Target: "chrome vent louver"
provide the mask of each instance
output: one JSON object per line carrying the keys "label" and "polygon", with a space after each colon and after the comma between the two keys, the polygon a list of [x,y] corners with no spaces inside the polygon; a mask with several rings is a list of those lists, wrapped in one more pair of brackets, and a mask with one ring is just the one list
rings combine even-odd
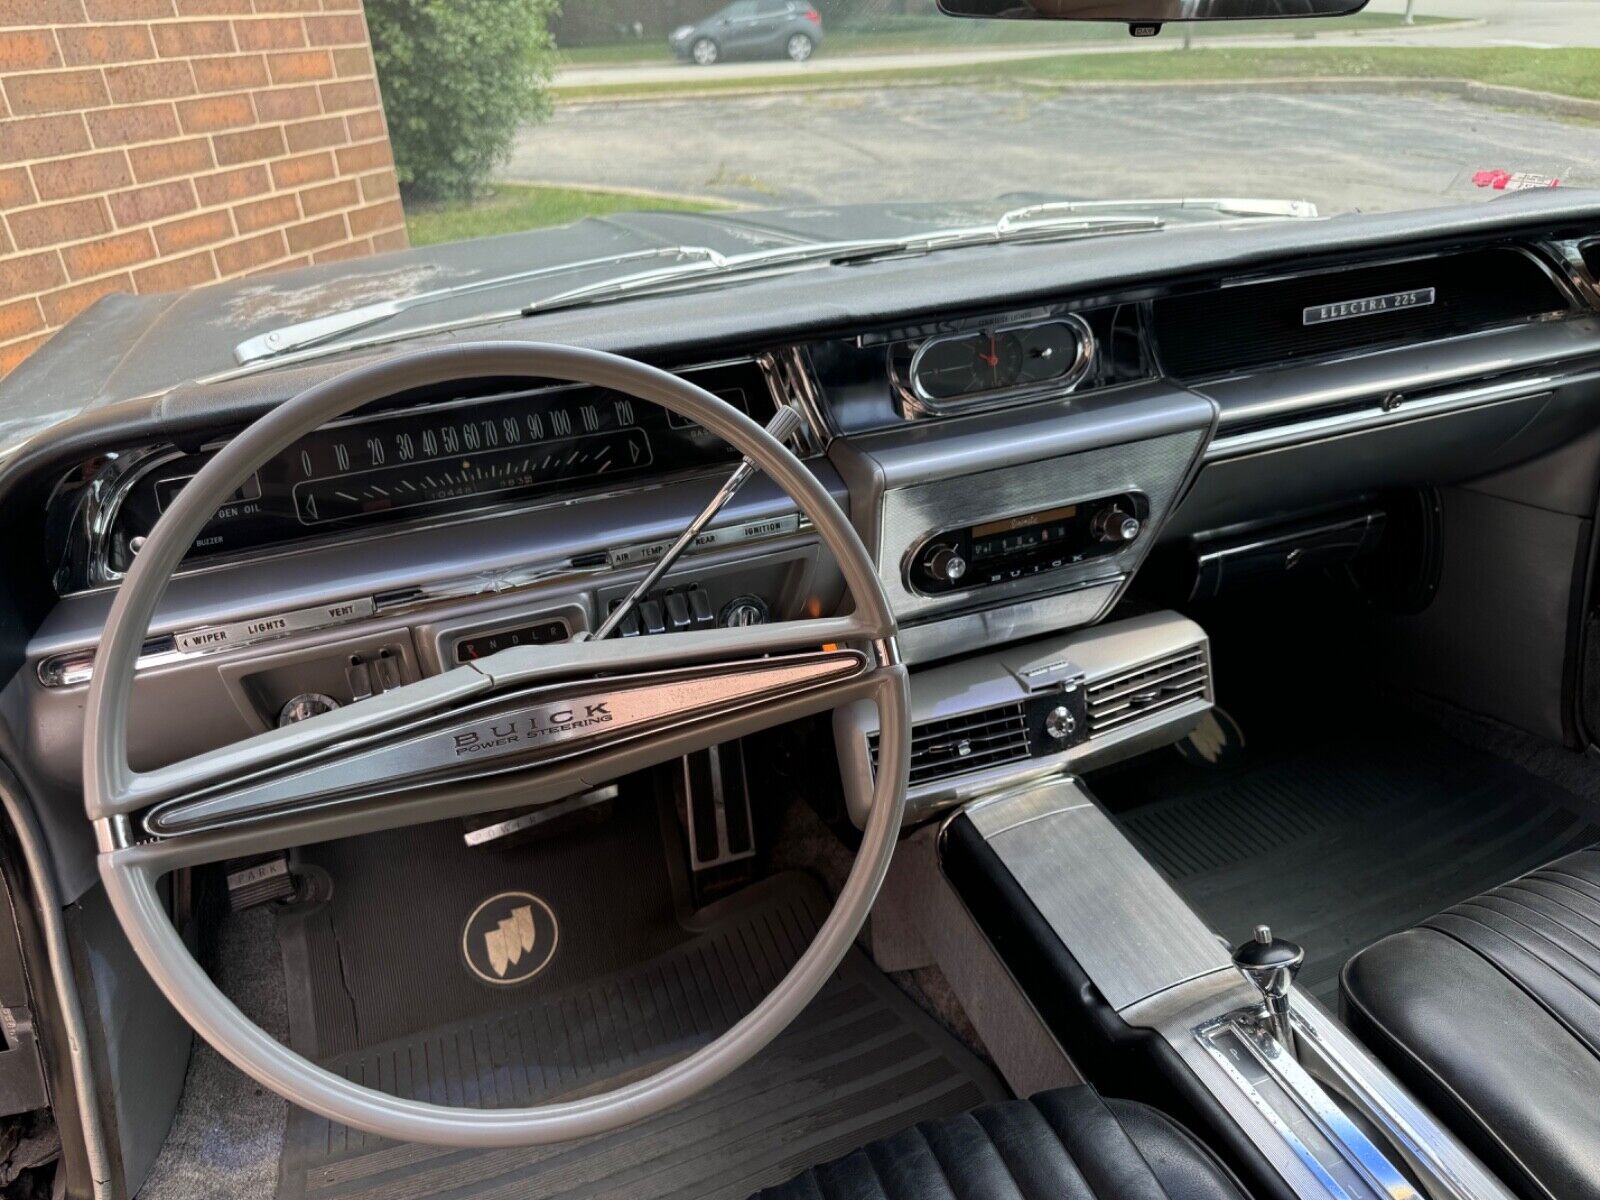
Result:
{"label": "chrome vent louver", "polygon": [[[951,717],[917,724],[913,727],[910,784],[914,787],[957,775],[1027,759],[1030,754],[1024,705],[1021,701]],[[869,734],[869,748],[874,771],[878,761],[878,734]]]}
{"label": "chrome vent louver", "polygon": [[1088,685],[1087,708],[1090,738],[1111,733],[1146,718],[1206,696],[1209,684],[1207,657],[1203,646],[1194,646],[1176,653],[1093,681]]}

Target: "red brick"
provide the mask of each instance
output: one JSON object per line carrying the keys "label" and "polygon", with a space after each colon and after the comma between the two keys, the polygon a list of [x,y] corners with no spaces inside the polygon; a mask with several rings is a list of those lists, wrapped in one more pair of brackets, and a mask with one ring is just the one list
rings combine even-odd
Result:
{"label": "red brick", "polygon": [[214,139],[217,164],[223,166],[278,157],[286,153],[286,148],[281,127],[272,127],[217,135]]}
{"label": "red brick", "polygon": [[362,240],[336,244],[317,251],[312,257],[313,263],[318,265],[329,262],[345,261],[366,256],[371,253],[370,241]]}
{"label": "red brick", "polygon": [[190,64],[186,61],[160,61],[107,68],[105,75],[112,100],[119,104],[134,103],[192,95],[196,90]]}
{"label": "red brick", "polygon": [[341,11],[363,11],[363,0],[323,0],[323,9],[328,12]]}
{"label": "red brick", "polygon": [[304,20],[311,44],[324,46],[366,44],[367,32],[363,21],[359,15],[326,15],[322,16],[309,16]]}
{"label": "red brick", "polygon": [[204,16],[247,15],[254,11],[252,0],[176,0],[178,15],[183,16]]}
{"label": "red brick", "polygon": [[106,87],[98,70],[78,70],[17,75],[5,78],[5,92],[13,113],[24,115],[68,111],[103,106],[109,102]]}
{"label": "red brick", "polygon": [[356,77],[371,77],[375,75],[375,66],[370,52],[366,46],[338,48],[333,51],[333,57],[336,74],[341,78]]}
{"label": "red brick", "polygon": [[125,273],[81,284],[42,296],[42,305],[47,322],[53,326],[65,324],[94,302],[107,294],[132,291],[131,277]]}
{"label": "red brick", "polygon": [[399,195],[396,177],[392,171],[380,171],[360,178],[363,199],[369,202]]}
{"label": "red brick", "polygon": [[86,13],[91,22],[127,21],[138,19],[171,17],[175,15],[173,0],[85,0]]}
{"label": "red brick", "polygon": [[37,299],[27,299],[13,302],[0,307],[0,341],[11,341],[42,331],[45,326],[41,307]]}
{"label": "red brick", "polygon": [[0,27],[47,26],[82,23],[86,20],[82,0],[0,0]]}
{"label": "red brick", "polygon": [[285,50],[302,48],[307,44],[304,22],[298,17],[282,17],[234,22],[235,31],[241,50]]}
{"label": "red brick", "polygon": [[156,227],[154,232],[157,248],[162,256],[171,256],[230,239],[235,233],[231,217],[226,210],[212,210],[179,219]]}
{"label": "red brick", "polygon": [[406,228],[402,227],[374,235],[372,239],[375,254],[408,249],[410,244]]}
{"label": "red brick", "polygon": [[149,146],[135,147],[127,152],[135,175],[140,183],[155,181],[181,175],[191,175],[215,166],[209,140],[204,137]]}
{"label": "red brick", "polygon": [[107,151],[36,164],[32,168],[34,182],[40,198],[44,200],[65,198],[103,192],[126,186],[133,182],[126,158],[121,151]]}
{"label": "red brick", "polygon": [[175,105],[184,133],[208,133],[256,124],[256,114],[248,95],[237,94],[178,101]]}
{"label": "red brick", "polygon": [[259,165],[250,165],[199,178],[194,181],[197,193],[202,204],[208,206],[225,203],[233,203],[266,192],[271,185],[266,168]]}
{"label": "red brick", "polygon": [[74,279],[85,279],[138,264],[155,256],[156,248],[148,230],[141,229],[117,234],[94,241],[62,248],[61,253],[70,277]]}
{"label": "red brick", "polygon": [[392,155],[387,142],[379,141],[359,145],[343,147],[336,151],[340,174],[356,174],[392,165]]}
{"label": "red brick", "polygon": [[0,170],[0,212],[33,203],[36,197],[26,168],[17,167]]}
{"label": "red brick", "polygon": [[142,25],[103,25],[61,29],[58,34],[66,61],[71,66],[102,66],[115,63],[136,61],[155,57],[155,51],[149,27]]}
{"label": "red brick", "polygon": [[49,334],[45,334],[0,347],[0,376],[4,376],[21,364],[32,352],[49,340]]}
{"label": "red brick", "polygon": [[353,207],[361,200],[356,181],[345,179],[308,189],[300,193],[301,206],[306,216],[311,217],[336,210]]}
{"label": "red brick", "polygon": [[349,114],[346,118],[348,125],[350,142],[361,142],[387,137],[387,131],[382,111],[376,109],[371,111]]}
{"label": "red brick", "polygon": [[213,254],[208,249],[197,253],[163,262],[135,271],[133,277],[136,290],[140,294],[181,290],[214,281],[219,278]]}
{"label": "red brick", "polygon": [[298,153],[342,144],[347,140],[343,118],[335,116],[292,124],[286,127],[285,132],[290,153]]}
{"label": "red brick", "polygon": [[255,9],[258,13],[297,13],[318,12],[321,8],[321,0],[256,0]]}
{"label": "red brick", "polygon": [[287,256],[288,250],[282,231],[276,230],[217,248],[215,253],[219,271],[225,276],[240,274]]}
{"label": "red brick", "polygon": [[193,60],[194,79],[199,89],[204,92],[237,91],[265,86],[268,78],[264,61],[260,55],[236,55],[213,58],[201,58]]}
{"label": "red brick", "polygon": [[297,87],[269,89],[258,91],[255,96],[258,111],[263,122],[276,122],[296,120],[321,114],[320,98],[315,87],[308,85]]}
{"label": "red brick", "polygon": [[111,232],[112,225],[105,203],[98,198],[54,204],[13,212],[6,217],[12,237],[19,250],[31,250],[89,238]]}
{"label": "red brick", "polygon": [[190,21],[152,26],[157,51],[164,57],[188,57],[232,53],[236,48],[232,24],[224,20]]}
{"label": "red brick", "polygon": [[0,257],[8,256],[13,253],[14,247],[5,226],[3,219],[0,219]]}
{"label": "red brick", "polygon": [[81,152],[89,149],[89,138],[81,116],[75,113],[29,118],[15,118],[0,124],[0,161],[13,162],[55,157]]}
{"label": "red brick", "polygon": [[365,236],[381,229],[403,225],[404,221],[403,209],[398,201],[389,201],[358,209],[348,214],[352,236]]}
{"label": "red brick", "polygon": [[345,239],[348,235],[348,227],[342,214],[335,214],[290,227],[286,232],[290,250],[294,253],[303,253]]}
{"label": "red brick", "polygon": [[275,188],[284,189],[297,188],[310,183],[319,182],[333,178],[335,174],[333,157],[324,151],[283,160],[272,164],[271,169]]}
{"label": "red brick", "polygon": [[278,195],[240,205],[232,211],[240,233],[249,233],[299,220],[302,214],[294,195]]}
{"label": "red brick", "polygon": [[58,253],[54,249],[29,255],[15,256],[0,262],[0,298],[7,299],[46,291],[65,284],[66,276]]}
{"label": "red brick", "polygon": [[311,82],[333,78],[333,68],[330,54],[324,50],[269,54],[266,58],[273,82],[277,84]]}
{"label": "red brick", "polygon": [[171,139],[178,135],[179,127],[172,105],[166,102],[141,106],[129,105],[88,112],[86,116],[91,134],[97,146],[104,147]]}
{"label": "red brick", "polygon": [[164,219],[196,207],[194,187],[190,181],[183,179],[144,186],[111,195],[108,199],[113,217],[119,226],[125,227]]}
{"label": "red brick", "polygon": [[379,104],[379,97],[375,82],[369,79],[322,85],[321,94],[324,110],[330,112],[358,108],[376,108]]}
{"label": "red brick", "polygon": [[28,71],[60,66],[61,62],[55,39],[48,30],[0,30],[0,71]]}

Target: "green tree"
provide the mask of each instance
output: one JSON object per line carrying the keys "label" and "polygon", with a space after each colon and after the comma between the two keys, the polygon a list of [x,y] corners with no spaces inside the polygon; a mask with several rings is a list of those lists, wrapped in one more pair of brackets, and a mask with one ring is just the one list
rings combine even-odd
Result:
{"label": "green tree", "polygon": [[551,110],[548,92],[554,47],[546,26],[557,0],[366,0],[366,11],[401,189],[408,199],[466,198],[481,190],[492,171],[505,160],[518,127],[546,118]]}

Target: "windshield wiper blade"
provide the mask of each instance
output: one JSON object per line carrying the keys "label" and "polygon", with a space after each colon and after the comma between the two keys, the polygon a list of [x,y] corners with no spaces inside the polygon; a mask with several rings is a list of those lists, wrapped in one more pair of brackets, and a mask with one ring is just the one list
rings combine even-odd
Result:
{"label": "windshield wiper blade", "polygon": [[1298,219],[1312,219],[1320,216],[1316,204],[1302,200],[1220,197],[1185,197],[1181,198],[1130,198],[1111,200],[1044,202],[1012,209],[1001,216],[996,224],[1003,228],[1066,214],[1102,211],[1123,211],[1140,208],[1183,209],[1201,209],[1231,216]]}
{"label": "windshield wiper blade", "polygon": [[275,357],[323,343],[341,335],[380,323],[409,310],[447,299],[535,279],[649,259],[674,258],[701,262],[723,258],[716,251],[704,246],[684,245],[646,249],[596,257],[488,278],[419,293],[393,300],[381,301],[286,325],[238,343],[233,351],[240,365]]}

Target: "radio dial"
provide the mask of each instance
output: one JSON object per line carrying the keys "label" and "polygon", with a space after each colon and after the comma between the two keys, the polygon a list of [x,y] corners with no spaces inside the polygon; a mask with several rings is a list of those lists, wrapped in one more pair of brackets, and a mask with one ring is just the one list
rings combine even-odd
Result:
{"label": "radio dial", "polygon": [[933,578],[941,582],[956,583],[966,575],[968,563],[953,547],[941,546],[934,549],[927,561],[926,569]]}
{"label": "radio dial", "polygon": [[1096,540],[1103,543],[1125,543],[1133,541],[1141,531],[1142,525],[1137,517],[1113,505],[1096,514],[1091,523],[1091,531]]}

